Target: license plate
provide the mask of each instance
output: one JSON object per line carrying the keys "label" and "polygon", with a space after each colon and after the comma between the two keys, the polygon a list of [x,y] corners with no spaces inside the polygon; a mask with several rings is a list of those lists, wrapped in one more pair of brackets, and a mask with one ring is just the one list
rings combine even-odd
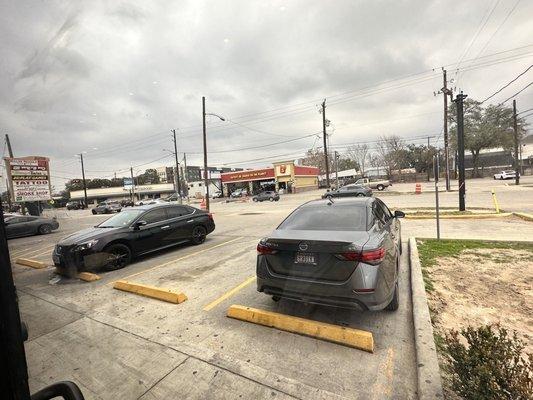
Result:
{"label": "license plate", "polygon": [[316,265],[317,263],[317,258],[315,253],[309,253],[297,252],[295,256],[294,264],[305,264]]}
{"label": "license plate", "polygon": [[53,261],[53,263],[59,265],[60,263],[60,259],[57,255],[53,255],[52,257]]}

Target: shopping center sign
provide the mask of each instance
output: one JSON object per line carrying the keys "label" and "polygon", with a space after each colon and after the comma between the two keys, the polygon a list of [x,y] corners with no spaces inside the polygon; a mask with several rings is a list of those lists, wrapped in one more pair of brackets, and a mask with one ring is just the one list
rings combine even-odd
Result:
{"label": "shopping center sign", "polygon": [[49,167],[49,159],[45,157],[31,156],[30,157],[12,158],[4,158],[5,162],[10,189],[10,193],[11,197],[14,202],[41,201],[47,201],[51,199],[51,191]]}

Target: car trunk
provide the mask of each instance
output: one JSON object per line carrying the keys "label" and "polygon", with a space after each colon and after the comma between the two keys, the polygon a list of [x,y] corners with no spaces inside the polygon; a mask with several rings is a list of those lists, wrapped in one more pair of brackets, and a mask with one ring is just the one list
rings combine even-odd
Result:
{"label": "car trunk", "polygon": [[277,252],[265,255],[268,266],[273,273],[285,276],[321,281],[336,282],[342,282],[347,280],[357,267],[358,261],[341,260],[336,255],[341,253],[361,251],[363,247],[369,239],[367,231],[316,231],[294,230],[275,230],[266,242]]}

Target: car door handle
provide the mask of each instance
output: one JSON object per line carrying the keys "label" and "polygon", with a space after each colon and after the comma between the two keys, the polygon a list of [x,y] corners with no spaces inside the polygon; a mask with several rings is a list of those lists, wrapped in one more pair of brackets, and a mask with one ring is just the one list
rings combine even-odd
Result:
{"label": "car door handle", "polygon": [[187,221],[187,223],[191,223],[194,222],[194,219],[191,219]]}
{"label": "car door handle", "polygon": [[170,229],[170,226],[168,225],[161,227],[161,230],[165,230]]}

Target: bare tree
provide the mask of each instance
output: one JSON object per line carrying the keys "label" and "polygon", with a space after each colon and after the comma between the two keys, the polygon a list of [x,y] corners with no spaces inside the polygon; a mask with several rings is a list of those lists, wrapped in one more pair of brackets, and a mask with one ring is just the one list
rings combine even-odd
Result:
{"label": "bare tree", "polygon": [[352,146],[348,148],[347,153],[348,157],[358,164],[360,171],[363,177],[365,174],[365,167],[369,156],[368,151],[369,153],[369,148],[367,144],[357,144],[359,145]]}
{"label": "bare tree", "polygon": [[406,166],[408,162],[407,157],[407,153],[405,143],[403,139],[396,135],[385,136],[381,136],[377,146],[377,153],[381,161],[386,167],[388,176],[391,176],[393,171],[397,170],[401,173],[401,169]]}

